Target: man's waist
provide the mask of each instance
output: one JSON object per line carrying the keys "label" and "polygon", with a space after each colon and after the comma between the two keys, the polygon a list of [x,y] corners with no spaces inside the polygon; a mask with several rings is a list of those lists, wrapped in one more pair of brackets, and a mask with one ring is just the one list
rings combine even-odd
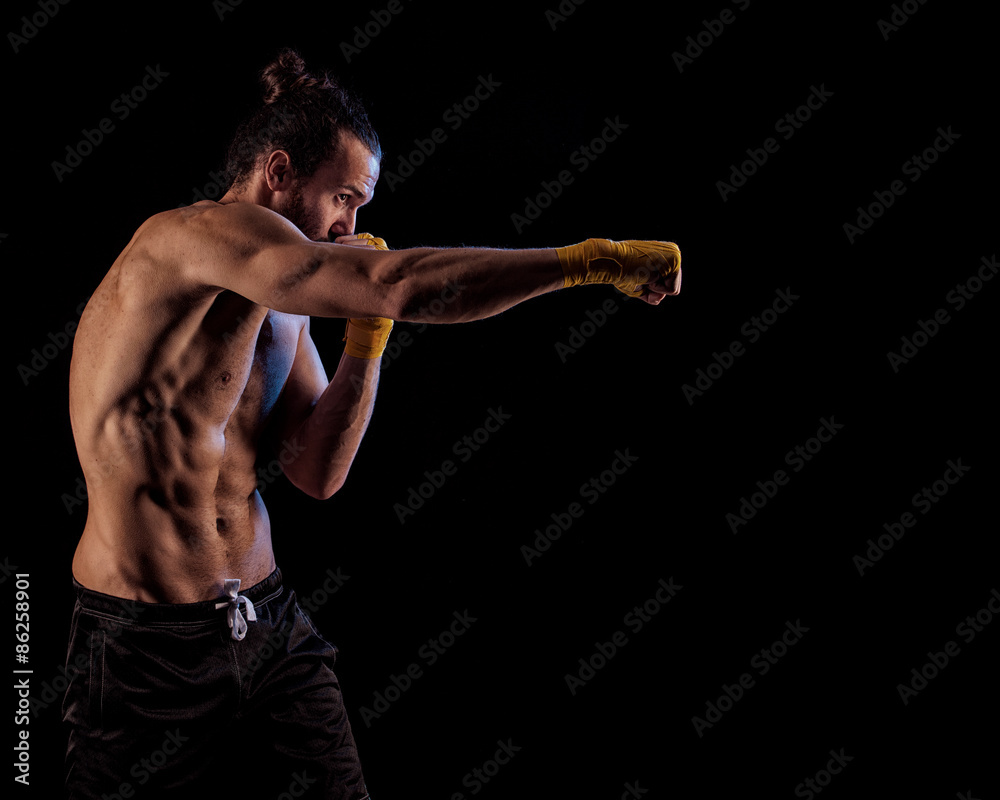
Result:
{"label": "man's waist", "polygon": [[[158,623],[198,622],[216,619],[226,614],[225,607],[228,599],[221,591],[217,597],[210,600],[187,603],[151,603],[107,594],[85,587],[74,578],[73,584],[79,605],[87,610],[127,622],[132,621],[142,625]],[[254,585],[240,589],[239,593],[256,605],[280,594],[283,588],[280,569],[276,568],[271,574]]]}

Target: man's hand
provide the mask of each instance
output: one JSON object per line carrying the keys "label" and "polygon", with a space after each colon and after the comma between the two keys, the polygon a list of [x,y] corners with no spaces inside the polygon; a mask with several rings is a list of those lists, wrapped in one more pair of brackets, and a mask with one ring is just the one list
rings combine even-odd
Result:
{"label": "man's hand", "polygon": [[651,305],[658,305],[665,297],[679,295],[681,288],[681,270],[679,265],[677,271],[666,277],[659,276],[652,282],[641,287],[640,299]]}
{"label": "man's hand", "polygon": [[679,295],[681,283],[681,253],[675,243],[637,240],[615,241],[604,239],[589,239],[579,244],[556,249],[564,274],[564,287],[588,284],[611,284],[630,297],[638,298],[652,305],[658,305],[664,297]]}
{"label": "man's hand", "polygon": [[379,238],[367,233],[360,233],[352,235],[345,235],[337,237],[333,240],[334,243],[361,247],[371,247],[377,250],[388,251],[389,249],[384,239]]}

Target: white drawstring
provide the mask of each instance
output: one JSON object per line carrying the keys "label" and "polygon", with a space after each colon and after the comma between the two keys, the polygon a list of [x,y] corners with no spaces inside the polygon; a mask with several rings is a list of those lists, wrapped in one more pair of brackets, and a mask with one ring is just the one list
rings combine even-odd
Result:
{"label": "white drawstring", "polygon": [[[238,591],[241,583],[240,579],[224,579],[224,592],[230,599],[224,602],[216,603],[215,608],[219,609],[228,606],[227,617],[229,626],[232,630],[232,638],[238,641],[244,639],[247,628],[247,620],[256,622],[256,614],[252,603],[246,596],[238,595]],[[245,604],[246,620],[240,610],[240,603]]]}

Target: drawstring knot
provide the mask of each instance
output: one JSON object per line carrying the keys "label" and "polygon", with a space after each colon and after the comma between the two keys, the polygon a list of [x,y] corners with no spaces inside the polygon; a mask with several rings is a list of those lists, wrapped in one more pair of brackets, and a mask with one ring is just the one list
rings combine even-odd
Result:
{"label": "drawstring knot", "polygon": [[[240,642],[245,636],[247,629],[247,621],[256,621],[256,614],[252,602],[245,596],[237,594],[241,583],[240,579],[224,579],[224,594],[230,599],[215,604],[215,608],[219,609],[228,606],[227,613],[228,624],[232,631],[232,638]],[[240,608],[241,604],[245,607],[246,620],[241,612]]]}

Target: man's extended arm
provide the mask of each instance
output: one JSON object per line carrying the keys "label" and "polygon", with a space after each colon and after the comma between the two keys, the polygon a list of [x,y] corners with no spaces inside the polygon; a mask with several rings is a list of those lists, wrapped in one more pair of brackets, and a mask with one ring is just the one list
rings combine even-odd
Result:
{"label": "man's extended arm", "polygon": [[[486,318],[526,300],[566,286],[566,261],[553,249],[506,250],[470,248],[418,248],[388,252],[309,240],[281,216],[250,203],[236,203],[211,210],[193,221],[191,234],[174,241],[194,242],[178,259],[200,281],[236,292],[264,306],[289,313],[323,317],[378,317],[419,322],[453,323]],[[668,274],[672,255],[652,253],[652,271],[642,260],[645,256],[628,251],[619,270],[628,281],[644,274],[642,298],[654,304],[679,287],[679,252],[672,282]],[[450,289],[455,296],[443,309],[433,302]]]}

